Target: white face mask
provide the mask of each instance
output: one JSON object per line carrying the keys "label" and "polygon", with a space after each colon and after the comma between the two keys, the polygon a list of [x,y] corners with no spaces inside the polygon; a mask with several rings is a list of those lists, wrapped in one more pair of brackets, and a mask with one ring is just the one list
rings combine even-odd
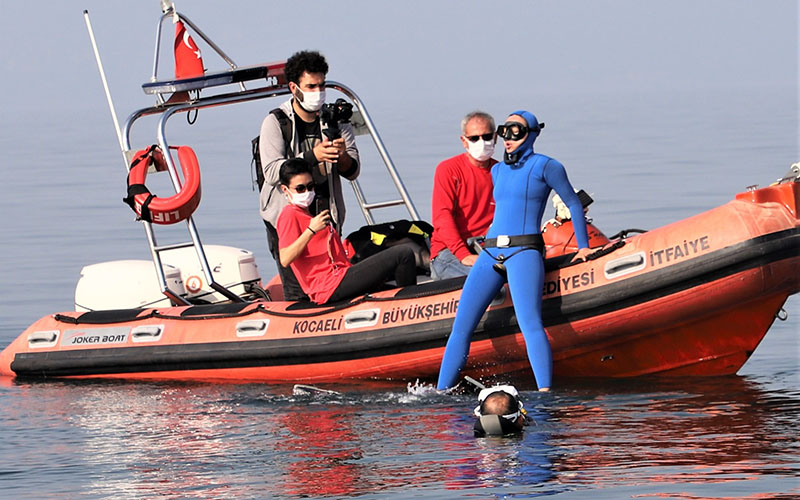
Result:
{"label": "white face mask", "polygon": [[309,91],[301,91],[298,87],[298,91],[303,100],[297,99],[303,109],[309,112],[316,112],[320,110],[325,102],[326,96],[325,90],[313,92]]}
{"label": "white face mask", "polygon": [[308,190],[302,193],[290,192],[290,197],[289,199],[292,204],[306,208],[311,204],[315,197],[315,192],[312,190]]}
{"label": "white face mask", "polygon": [[495,147],[494,141],[486,141],[479,139],[477,142],[468,142],[468,152],[476,161],[485,161],[492,157],[494,153]]}

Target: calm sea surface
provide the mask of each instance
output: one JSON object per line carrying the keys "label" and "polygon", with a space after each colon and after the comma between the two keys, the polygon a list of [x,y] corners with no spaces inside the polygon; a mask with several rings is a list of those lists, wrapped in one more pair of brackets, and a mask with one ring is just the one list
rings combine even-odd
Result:
{"label": "calm sea surface", "polygon": [[[738,376],[707,379],[559,381],[553,394],[538,395],[524,376],[517,381],[534,422],[519,439],[474,439],[471,432],[474,395],[442,395],[408,382],[331,386],[342,395],[293,395],[292,385],[48,381],[37,383],[0,380],[0,495],[4,498],[281,498],[362,496],[368,498],[494,498],[550,496],[601,499],[632,498],[797,498],[800,494],[800,377],[798,339],[800,304],[796,295],[786,305],[789,321],[777,321]],[[547,124],[537,149],[563,161],[574,184],[594,194],[590,216],[608,235],[626,227],[655,228],[724,203],[750,184],[770,184],[798,160],[796,88],[745,88],[721,91],[672,91],[544,96],[534,110]],[[4,154],[4,194],[2,198],[2,303],[0,307],[0,348],[6,345],[39,316],[72,308],[73,291],[82,266],[100,261],[148,258],[143,232],[123,203],[125,175],[100,96],[89,116],[66,116],[66,111],[48,110],[47,120],[72,126],[56,127],[42,141],[41,115],[1,121],[0,140]],[[202,111],[193,130],[177,119],[172,142],[194,145],[204,174],[203,202],[195,217],[205,243],[227,244],[255,251],[264,278],[273,275],[249,174],[249,142],[270,104],[226,114],[219,110]],[[389,103],[366,103],[423,217],[429,219],[430,181],[437,161],[459,152],[457,122],[468,109],[455,94],[452,99],[418,103],[419,109],[401,109]],[[375,200],[391,196],[368,141],[360,140],[366,161],[360,181]],[[500,119],[521,104],[501,95],[485,106]],[[154,141],[152,123],[140,130],[141,145]],[[347,223],[353,230],[363,222],[353,207]]]}

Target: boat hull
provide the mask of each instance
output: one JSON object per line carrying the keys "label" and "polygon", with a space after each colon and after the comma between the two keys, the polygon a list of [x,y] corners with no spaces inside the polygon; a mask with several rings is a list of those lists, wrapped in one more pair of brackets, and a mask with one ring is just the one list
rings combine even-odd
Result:
{"label": "boat hull", "polygon": [[[743,365],[763,338],[788,296],[800,290],[800,237],[797,214],[800,184],[791,183],[740,194],[731,203],[615,244],[593,261],[560,267],[549,259],[543,294],[542,315],[553,350],[554,372],[557,377],[629,377],[646,375],[705,376],[733,374]],[[304,308],[292,303],[272,302],[59,314],[39,319],[0,354],[0,375],[21,377],[107,377],[141,379],[190,379],[285,382],[321,382],[348,379],[435,379],[459,300],[462,278],[388,291],[334,306]],[[524,371],[528,366],[524,342],[516,322],[511,297],[504,290],[485,314],[474,334],[465,374],[480,376]]]}

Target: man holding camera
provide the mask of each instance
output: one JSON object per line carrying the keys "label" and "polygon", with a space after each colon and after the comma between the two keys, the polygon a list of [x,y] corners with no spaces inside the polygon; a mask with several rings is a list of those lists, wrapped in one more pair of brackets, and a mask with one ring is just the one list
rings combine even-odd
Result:
{"label": "man holding camera", "polygon": [[341,177],[351,180],[356,179],[360,171],[359,158],[352,126],[347,121],[350,114],[347,105],[329,105],[324,110],[324,119],[320,120],[320,112],[325,105],[325,82],[328,66],[323,56],[317,51],[302,51],[294,54],[286,61],[285,72],[292,98],[270,112],[264,120],[260,129],[259,152],[264,181],[260,191],[260,213],[265,222],[270,253],[276,261],[283,286],[285,300],[307,299],[291,269],[280,265],[277,230],[277,218],[288,202],[280,189],[279,170],[287,159],[298,157],[303,158],[314,167],[312,174],[316,201],[308,208],[313,216],[324,210],[330,210],[332,224],[340,229],[344,221],[345,211]]}

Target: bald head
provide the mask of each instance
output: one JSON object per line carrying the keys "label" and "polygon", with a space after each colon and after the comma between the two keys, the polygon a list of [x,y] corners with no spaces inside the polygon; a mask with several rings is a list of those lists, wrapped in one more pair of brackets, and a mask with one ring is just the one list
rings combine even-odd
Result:
{"label": "bald head", "polygon": [[506,415],[514,413],[519,409],[517,401],[513,396],[505,392],[499,391],[491,394],[484,400],[481,406],[481,415]]}

